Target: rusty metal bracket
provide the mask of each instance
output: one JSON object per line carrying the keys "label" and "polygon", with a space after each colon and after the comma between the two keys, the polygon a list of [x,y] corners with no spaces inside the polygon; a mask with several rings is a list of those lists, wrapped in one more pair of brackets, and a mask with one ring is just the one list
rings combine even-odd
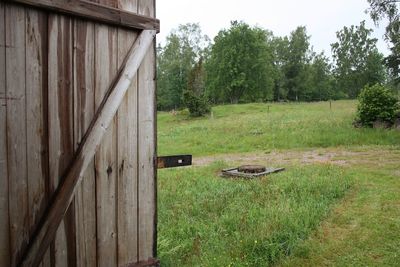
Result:
{"label": "rusty metal bracket", "polygon": [[178,155],[174,156],[167,156],[157,157],[157,167],[158,169],[171,168],[177,167],[188,166],[192,165],[192,155]]}

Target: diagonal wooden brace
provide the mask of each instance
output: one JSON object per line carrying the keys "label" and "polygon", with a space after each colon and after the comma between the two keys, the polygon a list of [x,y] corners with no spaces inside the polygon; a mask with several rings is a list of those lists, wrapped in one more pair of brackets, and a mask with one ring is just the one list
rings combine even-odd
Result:
{"label": "diagonal wooden brace", "polygon": [[86,169],[95,155],[96,150],[113,119],[136,73],[156,34],[156,30],[143,30],[131,48],[127,55],[101,104],[96,113],[93,120],[86,133],[69,167],[61,180],[63,181],[57,190],[47,210],[40,223],[35,235],[31,239],[28,247],[20,263],[20,266],[38,266],[48,247],[54,238],[57,230],[74,196],[77,187],[80,183]]}

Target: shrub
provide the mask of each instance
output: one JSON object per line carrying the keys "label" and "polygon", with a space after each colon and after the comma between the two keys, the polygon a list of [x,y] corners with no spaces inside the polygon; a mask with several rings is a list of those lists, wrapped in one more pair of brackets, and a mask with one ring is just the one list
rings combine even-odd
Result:
{"label": "shrub", "polygon": [[198,117],[203,116],[209,113],[210,113],[211,109],[209,102],[205,95],[196,96],[191,90],[186,90],[183,95],[184,104],[185,104],[189,111],[191,116],[194,117]]}
{"label": "shrub", "polygon": [[375,121],[379,121],[386,122],[392,124],[394,120],[398,103],[397,104],[397,100],[389,90],[381,85],[377,84],[372,86],[366,86],[362,91],[359,96],[359,103],[357,108],[357,112],[358,120],[363,126],[371,127]]}
{"label": "shrub", "polygon": [[210,105],[206,96],[205,95],[205,72],[203,64],[203,60],[204,59],[200,58],[199,62],[197,62],[189,73],[187,89],[183,93],[183,101],[185,105],[188,109],[192,117],[198,117],[203,116],[207,114],[211,111]]}

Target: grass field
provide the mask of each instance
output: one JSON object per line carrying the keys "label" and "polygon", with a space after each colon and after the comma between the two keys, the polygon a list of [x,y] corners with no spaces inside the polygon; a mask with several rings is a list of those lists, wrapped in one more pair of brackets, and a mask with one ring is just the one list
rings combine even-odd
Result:
{"label": "grass field", "polygon": [[400,133],[393,131],[366,129],[353,129],[352,124],[355,115],[356,101],[337,101],[332,103],[332,110],[328,102],[291,104],[251,104],[219,106],[213,108],[213,116],[195,120],[188,118],[187,114],[173,116],[169,113],[160,113],[158,117],[158,124],[159,154],[189,153],[196,156],[203,155],[231,153],[259,151],[268,151],[276,149],[299,149],[321,147],[342,147],[373,145],[388,145],[399,146]]}
{"label": "grass field", "polygon": [[[400,266],[400,226],[400,132],[392,130],[355,129],[351,126],[356,104],[353,100],[332,102],[332,110],[327,103],[297,104],[253,104],[220,106],[213,108],[213,116],[200,119],[191,119],[183,112],[177,115],[166,113],[159,113],[158,128],[159,155],[190,153],[194,155],[194,166],[180,169],[160,170],[158,176],[158,255],[163,266],[380,266]],[[250,162],[287,168],[285,172],[250,181],[224,179],[218,176],[219,169]]]}

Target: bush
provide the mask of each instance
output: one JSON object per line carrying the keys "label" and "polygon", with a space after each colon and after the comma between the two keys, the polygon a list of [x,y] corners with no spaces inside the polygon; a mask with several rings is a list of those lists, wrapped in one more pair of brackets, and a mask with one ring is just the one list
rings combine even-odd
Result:
{"label": "bush", "polygon": [[357,109],[357,114],[359,123],[364,126],[371,127],[375,121],[379,121],[386,122],[392,124],[394,120],[398,104],[396,99],[390,91],[382,85],[377,84],[372,86],[366,86],[362,91],[359,96],[359,103]]}
{"label": "bush", "polygon": [[203,95],[198,96],[194,94],[191,90],[186,90],[183,95],[184,104],[185,104],[189,111],[191,116],[194,117],[198,117],[203,116],[211,112],[211,108],[207,98]]}

